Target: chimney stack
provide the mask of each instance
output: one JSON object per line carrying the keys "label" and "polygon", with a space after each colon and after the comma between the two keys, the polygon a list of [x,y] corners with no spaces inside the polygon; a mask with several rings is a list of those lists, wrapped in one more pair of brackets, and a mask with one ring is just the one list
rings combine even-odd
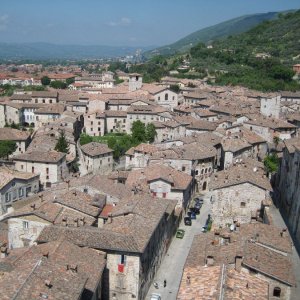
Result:
{"label": "chimney stack", "polygon": [[242,271],[241,270],[242,264],[242,260],[243,260],[242,256],[236,256],[235,259],[235,270],[238,272]]}

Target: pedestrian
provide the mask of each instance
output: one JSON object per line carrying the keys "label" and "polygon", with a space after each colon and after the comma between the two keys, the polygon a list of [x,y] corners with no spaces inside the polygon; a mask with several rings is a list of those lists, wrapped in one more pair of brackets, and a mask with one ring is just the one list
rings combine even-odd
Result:
{"label": "pedestrian", "polygon": [[164,281],[164,287],[166,287],[167,283],[166,278]]}

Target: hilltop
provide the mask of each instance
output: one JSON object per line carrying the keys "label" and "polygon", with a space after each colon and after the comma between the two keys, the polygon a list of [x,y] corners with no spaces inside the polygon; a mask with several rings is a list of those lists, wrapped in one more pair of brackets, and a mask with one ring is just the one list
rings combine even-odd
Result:
{"label": "hilltop", "polygon": [[146,64],[134,67],[133,70],[144,74],[147,80],[158,80],[159,77],[167,75],[170,70],[175,70],[179,72],[175,77],[184,78],[203,78],[207,76],[210,78],[215,78],[217,84],[232,85],[239,85],[258,90],[267,91],[290,90],[300,90],[300,85],[293,79],[294,73],[292,70],[292,65],[300,62],[300,10],[295,12],[289,13],[279,14],[277,18],[273,20],[264,22],[244,33],[234,36],[230,36],[225,39],[216,41],[212,43],[208,46],[201,42],[187,52],[170,56],[156,56],[150,59]]}
{"label": "hilltop", "polygon": [[170,55],[174,54],[178,52],[185,52],[200,42],[205,43],[211,43],[218,39],[223,39],[231,35],[236,35],[243,32],[247,31],[257,25],[264,21],[274,19],[278,17],[278,12],[270,12],[266,13],[247,15],[236,18],[217,24],[213,26],[207,27],[194,32],[172,44],[165,46],[160,47],[150,51],[145,52],[144,55],[146,57],[150,57],[154,55]]}

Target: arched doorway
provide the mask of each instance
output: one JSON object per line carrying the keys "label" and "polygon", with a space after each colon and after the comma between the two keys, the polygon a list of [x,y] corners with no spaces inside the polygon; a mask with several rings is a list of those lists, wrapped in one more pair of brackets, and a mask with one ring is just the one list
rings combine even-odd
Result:
{"label": "arched doorway", "polygon": [[202,189],[203,191],[207,189],[207,184],[206,180],[203,184]]}

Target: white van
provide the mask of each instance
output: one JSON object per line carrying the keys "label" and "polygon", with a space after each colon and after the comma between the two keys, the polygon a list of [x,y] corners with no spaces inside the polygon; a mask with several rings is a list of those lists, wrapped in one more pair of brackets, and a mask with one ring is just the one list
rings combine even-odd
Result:
{"label": "white van", "polygon": [[151,296],[150,300],[161,300],[161,295],[157,293],[152,293]]}

